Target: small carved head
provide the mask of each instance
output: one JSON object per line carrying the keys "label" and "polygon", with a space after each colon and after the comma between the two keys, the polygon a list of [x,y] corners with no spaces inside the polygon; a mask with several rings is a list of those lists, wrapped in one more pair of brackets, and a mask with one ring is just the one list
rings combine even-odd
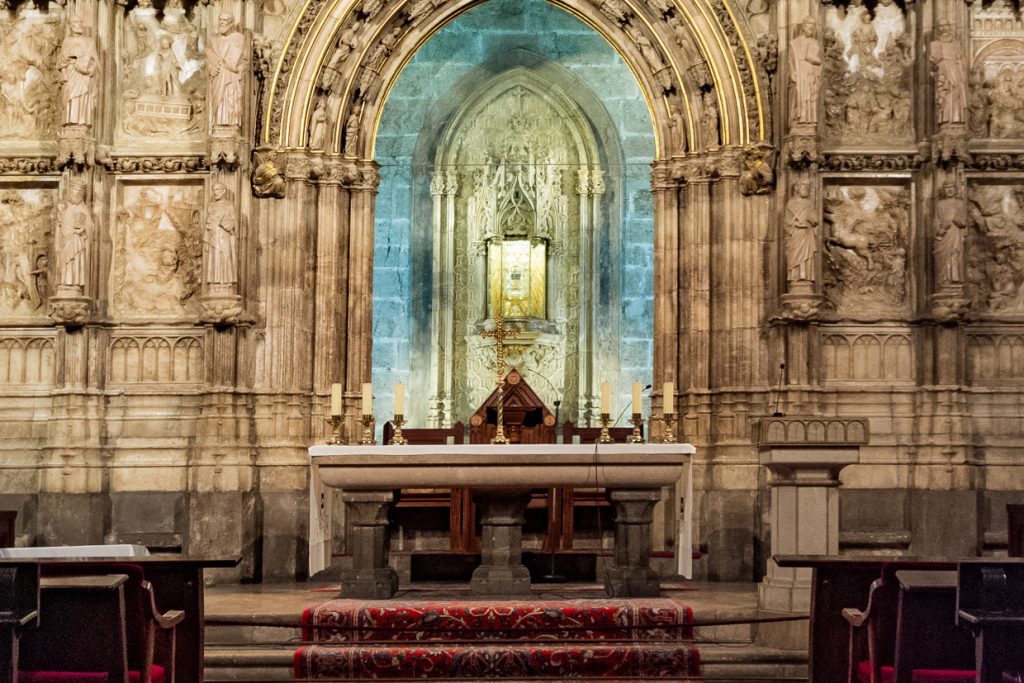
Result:
{"label": "small carved head", "polygon": [[74,182],[69,186],[68,193],[68,200],[73,204],[78,204],[83,202],[85,198],[86,187],[84,183],[78,182]]}
{"label": "small carved head", "polygon": [[957,198],[957,188],[954,182],[947,182],[943,184],[941,192],[941,196],[945,198]]}
{"label": "small carved head", "polygon": [[793,188],[794,193],[797,197],[806,198],[810,197],[811,191],[811,183],[805,179],[794,181]]}
{"label": "small carved head", "polygon": [[221,35],[225,35],[231,32],[235,27],[235,20],[233,15],[229,12],[222,12],[218,18],[218,31]]}
{"label": "small carved head", "polygon": [[954,36],[953,24],[948,21],[943,21],[937,25],[937,30],[938,36],[943,40],[952,40]]}
{"label": "small carved head", "polygon": [[219,182],[213,184],[211,189],[211,193],[214,200],[220,200],[224,198],[227,194],[227,189],[225,185]]}
{"label": "small carved head", "polygon": [[808,14],[801,22],[799,26],[798,35],[802,35],[806,37],[812,38],[816,37],[817,27],[817,22],[814,16]]}
{"label": "small carved head", "polygon": [[80,17],[75,16],[70,19],[68,23],[68,29],[70,33],[76,35],[80,35],[84,33],[84,26],[82,21]]}

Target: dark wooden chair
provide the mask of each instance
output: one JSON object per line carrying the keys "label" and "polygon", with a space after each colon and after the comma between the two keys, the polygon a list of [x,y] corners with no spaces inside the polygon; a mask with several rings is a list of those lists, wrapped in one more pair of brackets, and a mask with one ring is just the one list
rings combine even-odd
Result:
{"label": "dark wooden chair", "polygon": [[1020,680],[1024,671],[1024,562],[979,560],[961,563],[958,568],[957,607],[957,621],[971,630],[975,638],[976,662],[976,680],[982,683],[999,683],[1006,680]]}
{"label": "dark wooden chair", "polygon": [[865,608],[843,608],[842,615],[849,625],[847,680],[851,683],[899,683],[924,682],[948,683],[973,680],[973,646],[967,633],[957,627],[954,617],[955,592],[950,563],[912,562],[890,562],[882,566],[881,575],[871,584]]}
{"label": "dark wooden chair", "polygon": [[[47,680],[47,675],[37,673],[58,671],[97,672],[97,662],[92,653],[107,652],[112,662],[124,659],[126,676],[140,683],[173,683],[176,679],[176,627],[186,617],[182,610],[161,611],[157,609],[154,587],[146,578],[142,565],[123,562],[81,562],[77,563],[42,564],[43,585],[52,580],[54,588],[60,587],[59,600],[43,600],[41,628],[31,635],[28,643],[30,654],[23,669],[38,672],[23,674],[22,679],[29,683]],[[74,591],[74,579],[85,580],[105,575],[118,575],[126,577],[117,596],[95,591]],[[104,617],[105,623],[95,628],[83,628],[83,618],[91,608]],[[111,669],[111,680],[120,680],[121,674]],[[66,643],[65,647],[54,651],[53,642]],[[65,614],[65,610],[77,613],[75,618]],[[124,656],[117,654],[123,648]]]}
{"label": "dark wooden chair", "polygon": [[0,681],[12,681],[16,679],[19,663],[20,637],[24,629],[36,624],[39,612],[39,565],[33,562],[0,564]]}

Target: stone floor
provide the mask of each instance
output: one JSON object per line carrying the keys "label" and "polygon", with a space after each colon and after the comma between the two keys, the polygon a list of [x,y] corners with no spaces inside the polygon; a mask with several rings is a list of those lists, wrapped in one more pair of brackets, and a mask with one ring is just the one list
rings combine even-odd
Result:
{"label": "stone floor", "polygon": [[[261,626],[225,625],[210,624],[207,630],[206,664],[208,681],[291,681],[291,656],[300,638],[297,625],[303,610],[337,596],[337,586],[326,582],[312,581],[298,584],[218,585],[206,589],[206,620],[258,621]],[[807,681],[807,650],[787,650],[765,646],[758,625],[740,623],[698,627],[695,632],[697,645],[700,649],[705,680]],[[663,582],[663,594],[684,600],[693,607],[696,621],[741,621],[757,617],[757,584],[688,582],[681,580]],[[396,599],[468,598],[469,588],[466,584],[415,583],[403,585]],[[604,598],[603,585],[571,583],[534,585],[534,598],[541,599]]]}

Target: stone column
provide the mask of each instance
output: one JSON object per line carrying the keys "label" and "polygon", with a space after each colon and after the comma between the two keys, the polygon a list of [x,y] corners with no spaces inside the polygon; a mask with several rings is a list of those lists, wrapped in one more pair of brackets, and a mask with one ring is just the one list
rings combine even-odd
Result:
{"label": "stone column", "polygon": [[[813,417],[771,417],[759,421],[760,461],[773,474],[771,498],[771,554],[837,555],[839,551],[838,486],[840,469],[859,461],[859,448],[868,442],[868,420]],[[759,589],[759,605],[762,609],[787,612],[806,612],[810,610],[810,591],[813,570],[807,568],[781,568],[770,558],[767,573]]]}
{"label": "stone column", "polygon": [[[455,253],[453,232],[455,228],[455,197],[458,192],[459,172],[453,169],[440,168],[433,173],[430,188],[433,205],[433,237],[432,274],[435,299],[442,302],[454,302]],[[435,350],[431,355],[431,376],[433,385],[427,424],[432,427],[447,427],[453,424],[452,375],[452,357],[454,353],[454,312],[451,306],[436,305],[432,309],[432,346]],[[473,256],[477,260],[483,257]]]}
{"label": "stone column", "polygon": [[615,542],[612,565],[606,570],[605,583],[606,593],[611,597],[651,597],[660,595],[660,586],[656,572],[650,566],[650,553],[652,549],[652,524],[654,506],[661,500],[661,492],[657,489],[637,490],[612,490],[607,495],[615,510]]}
{"label": "stone column", "polygon": [[388,512],[394,499],[393,491],[343,491],[341,496],[346,508],[347,518],[351,525],[351,533],[347,543],[353,558],[353,567],[342,574],[340,598],[386,599],[394,596],[398,588],[398,574],[388,566],[387,539]]}
{"label": "stone column", "polygon": [[659,293],[654,302],[654,333],[653,366],[660,375],[655,374],[652,400],[659,396],[663,407],[664,398],[661,394],[664,382],[671,381],[679,385],[676,361],[678,356],[679,330],[680,243],[679,182],[671,162],[665,160],[654,162],[651,179],[655,218],[654,235],[654,248],[655,252],[653,282],[654,291]]}
{"label": "stone column", "polygon": [[530,573],[522,563],[522,526],[525,522],[525,511],[531,497],[530,490],[500,490],[494,491],[475,492],[473,497],[481,512],[481,564],[474,572],[471,579],[471,590],[475,595],[502,596],[530,595]]}

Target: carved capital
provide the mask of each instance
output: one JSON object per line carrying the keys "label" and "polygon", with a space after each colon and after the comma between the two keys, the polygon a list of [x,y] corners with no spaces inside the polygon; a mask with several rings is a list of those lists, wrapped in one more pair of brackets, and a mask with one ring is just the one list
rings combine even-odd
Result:
{"label": "carved capital", "polygon": [[805,168],[818,162],[820,153],[818,139],[816,134],[794,134],[787,137],[784,148],[784,152],[789,165],[794,168]]}
{"label": "carved capital", "polygon": [[726,147],[714,152],[709,156],[712,159],[718,176],[722,178],[737,178],[741,175],[744,165],[743,158],[744,152],[741,148],[735,147]]}
{"label": "carved capital", "polygon": [[954,323],[963,319],[970,309],[970,302],[966,297],[963,285],[943,285],[930,299],[932,315],[936,321],[943,323]]}
{"label": "carved capital", "polygon": [[781,317],[788,320],[801,321],[809,321],[817,318],[822,300],[820,295],[812,293],[790,292],[782,295],[782,303],[783,309]]}
{"label": "carved capital", "polygon": [[209,148],[209,161],[211,166],[219,167],[225,170],[234,170],[238,167],[240,151],[242,145],[241,140],[231,137],[211,137]]}
{"label": "carved capital", "polygon": [[707,156],[701,155],[688,157],[679,160],[673,167],[673,177],[689,183],[700,182],[709,182],[718,177],[719,169],[718,159]]}
{"label": "carved capital", "polygon": [[202,322],[219,326],[238,324],[242,310],[241,296],[234,294],[227,294],[211,293],[201,299],[202,310],[200,317]]}
{"label": "carved capital", "polygon": [[949,166],[964,162],[970,157],[967,148],[968,137],[965,124],[959,123],[950,123],[941,125],[932,142],[933,157],[940,165]]}
{"label": "carved capital", "polygon": [[58,153],[56,161],[59,168],[71,167],[81,170],[93,164],[96,156],[96,148],[95,141],[92,137],[92,127],[87,125],[64,124],[58,142]]}
{"label": "carved capital", "polygon": [[91,309],[91,300],[83,296],[66,295],[62,293],[49,299],[49,316],[57,323],[69,327],[78,327],[86,323],[89,317]]}

